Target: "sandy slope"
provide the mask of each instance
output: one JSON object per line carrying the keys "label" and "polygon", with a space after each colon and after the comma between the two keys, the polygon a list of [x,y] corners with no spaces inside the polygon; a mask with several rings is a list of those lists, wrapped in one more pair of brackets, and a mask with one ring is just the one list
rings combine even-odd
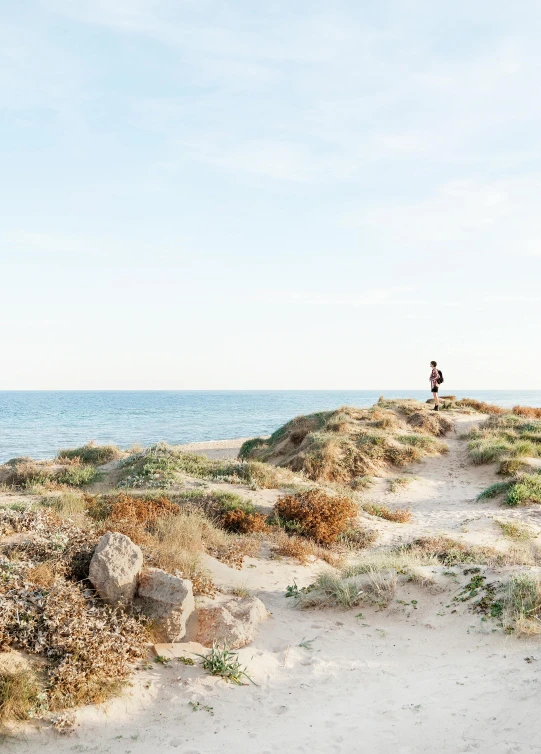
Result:
{"label": "sandy slope", "polygon": [[[354,752],[392,754],[447,752],[541,752],[541,726],[538,713],[541,694],[541,653],[538,641],[505,636],[493,623],[469,612],[466,604],[452,603],[463,573],[455,567],[456,578],[444,575],[444,569],[433,569],[434,588],[400,584],[396,600],[385,610],[299,611],[284,596],[285,587],[295,581],[300,586],[310,583],[320,565],[300,566],[286,560],[260,559],[247,559],[241,572],[209,559],[217,584],[245,586],[261,597],[272,614],[253,645],[239,652],[257,686],[234,687],[174,661],[166,667],[155,665],[135,675],[129,692],[103,707],[80,710],[74,734],[61,738],[47,730],[27,732],[26,739],[4,745],[6,750],[22,754],[39,752],[110,752],[114,754],[145,754],[158,751],[176,751],[182,754],[208,754],[221,751],[261,754],[273,752]],[[411,506],[415,516],[407,526],[370,519],[381,532],[381,542],[395,542],[418,533],[446,532],[455,537],[505,546],[492,517],[521,517],[538,526],[538,512],[533,507],[502,511],[497,501],[475,502],[475,496],[496,478],[492,467],[473,467],[467,463],[465,445],[457,434],[449,439],[450,452],[444,456],[426,459],[409,470],[417,478],[399,493],[388,493],[388,481],[382,478],[366,497],[401,506]],[[192,712],[190,701],[213,707]],[[459,417],[461,433],[470,418]],[[311,649],[299,646],[306,639]]]}

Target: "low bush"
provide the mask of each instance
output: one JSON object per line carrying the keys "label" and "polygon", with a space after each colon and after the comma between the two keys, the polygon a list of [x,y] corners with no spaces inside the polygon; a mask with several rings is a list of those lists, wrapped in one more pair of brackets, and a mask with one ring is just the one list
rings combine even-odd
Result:
{"label": "low bush", "polygon": [[312,539],[316,542],[327,545],[335,543],[339,535],[345,532],[352,524],[358,513],[357,505],[350,499],[343,496],[332,496],[320,489],[308,489],[292,495],[286,495],[278,499],[274,507],[274,511],[280,521],[290,522],[296,526],[298,534]]}

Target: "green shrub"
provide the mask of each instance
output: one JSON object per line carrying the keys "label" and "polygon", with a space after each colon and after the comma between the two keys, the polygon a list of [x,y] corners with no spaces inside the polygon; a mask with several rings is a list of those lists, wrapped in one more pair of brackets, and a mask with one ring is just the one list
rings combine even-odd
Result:
{"label": "green shrub", "polygon": [[57,482],[68,486],[81,487],[88,485],[98,480],[101,476],[94,466],[74,464],[63,469],[56,478]]}

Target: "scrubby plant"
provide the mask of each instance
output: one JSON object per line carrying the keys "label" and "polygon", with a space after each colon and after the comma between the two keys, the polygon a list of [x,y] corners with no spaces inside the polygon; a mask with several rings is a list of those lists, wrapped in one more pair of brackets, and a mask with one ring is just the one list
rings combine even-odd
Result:
{"label": "scrubby plant", "polygon": [[93,440],[85,445],[76,448],[68,449],[61,449],[58,453],[58,463],[65,459],[72,460],[78,460],[81,464],[100,465],[122,457],[123,453],[116,445],[97,445]]}
{"label": "scrubby plant", "polygon": [[274,511],[280,521],[292,523],[297,529],[298,534],[309,538],[319,543],[328,545],[336,542],[338,536],[351,526],[357,515],[358,511],[357,507],[351,499],[344,496],[332,496],[320,489],[310,488],[292,495],[286,495],[279,498],[275,504]]}

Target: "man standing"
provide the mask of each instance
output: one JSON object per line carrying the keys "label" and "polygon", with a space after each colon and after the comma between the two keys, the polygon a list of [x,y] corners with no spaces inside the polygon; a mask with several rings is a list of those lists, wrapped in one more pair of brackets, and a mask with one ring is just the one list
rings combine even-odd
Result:
{"label": "man standing", "polygon": [[437,361],[430,361],[431,371],[430,378],[431,388],[432,394],[435,401],[434,411],[439,411],[439,399],[438,394],[439,388],[440,374],[437,368]]}

